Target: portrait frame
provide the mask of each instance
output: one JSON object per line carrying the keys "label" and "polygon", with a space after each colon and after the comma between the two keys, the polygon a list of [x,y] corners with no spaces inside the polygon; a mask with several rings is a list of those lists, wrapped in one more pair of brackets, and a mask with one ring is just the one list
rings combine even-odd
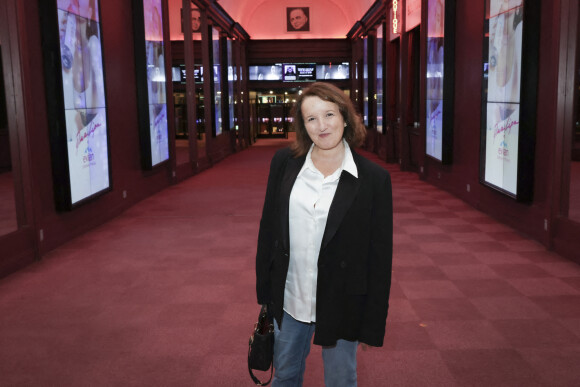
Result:
{"label": "portrait frame", "polygon": [[[201,31],[201,11],[199,8],[195,7],[192,5],[191,11],[192,25],[192,32],[195,33],[200,33]],[[182,9],[181,7],[180,12],[181,31],[183,34],[184,30],[183,7]]]}
{"label": "portrait frame", "polygon": [[286,12],[287,32],[310,32],[310,7],[287,7]]}

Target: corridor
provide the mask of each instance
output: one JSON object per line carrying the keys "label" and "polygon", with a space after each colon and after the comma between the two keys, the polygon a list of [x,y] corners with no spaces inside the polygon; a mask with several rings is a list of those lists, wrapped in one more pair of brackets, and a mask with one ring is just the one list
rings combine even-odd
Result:
{"label": "corridor", "polygon": [[[254,264],[258,226],[270,159],[277,148],[288,144],[287,140],[267,139],[233,155],[204,172],[144,200],[116,218],[54,250],[41,261],[0,280],[0,386],[252,386],[246,363],[248,339],[259,309],[256,303]],[[360,152],[391,171],[394,203],[394,243],[393,280],[385,346],[359,353],[359,386],[580,386],[580,266],[551,252],[538,243],[491,218],[445,192],[419,180],[417,174],[400,171],[398,165],[383,163],[370,153]],[[314,346],[307,363],[305,386],[323,386],[320,349]]]}

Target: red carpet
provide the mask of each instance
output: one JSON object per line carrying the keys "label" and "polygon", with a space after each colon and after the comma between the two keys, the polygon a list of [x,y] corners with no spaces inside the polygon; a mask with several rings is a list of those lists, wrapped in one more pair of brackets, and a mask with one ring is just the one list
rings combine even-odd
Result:
{"label": "red carpet", "polygon": [[[246,367],[247,341],[259,309],[255,302],[254,261],[258,224],[264,195],[269,161],[275,150],[286,142],[279,140],[259,140],[255,146],[227,158],[213,167],[138,204],[119,217],[52,252],[46,259],[0,281],[0,386],[252,386]],[[395,221],[395,248],[392,299],[384,348],[359,353],[359,386],[580,386],[580,268],[446,193],[419,180],[416,174],[398,171],[398,166],[380,163],[393,174]],[[323,386],[320,352],[315,346],[308,361],[305,386]]]}

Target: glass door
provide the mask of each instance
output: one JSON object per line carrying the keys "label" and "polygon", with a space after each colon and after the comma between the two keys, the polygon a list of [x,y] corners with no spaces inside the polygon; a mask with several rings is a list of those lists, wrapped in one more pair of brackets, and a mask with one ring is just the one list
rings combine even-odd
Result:
{"label": "glass door", "polygon": [[580,22],[576,29],[576,52],[574,88],[573,116],[572,125],[569,129],[571,133],[570,175],[568,218],[576,222],[580,222]]}
{"label": "glass door", "polygon": [[[4,75],[2,63],[2,51],[0,51],[0,236],[13,232],[18,229],[15,200],[14,177],[14,172],[12,167],[9,129],[8,125],[6,105],[6,94],[4,82]],[[0,48],[7,46],[3,45]]]}

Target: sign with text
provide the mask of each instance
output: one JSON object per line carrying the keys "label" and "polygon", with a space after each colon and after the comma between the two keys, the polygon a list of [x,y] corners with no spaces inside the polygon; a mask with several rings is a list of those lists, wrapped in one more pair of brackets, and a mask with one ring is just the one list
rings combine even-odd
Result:
{"label": "sign with text", "polygon": [[401,16],[401,8],[399,0],[392,0],[392,7],[389,8],[389,15],[388,19],[390,22],[389,35],[391,41],[399,37],[400,36]]}

